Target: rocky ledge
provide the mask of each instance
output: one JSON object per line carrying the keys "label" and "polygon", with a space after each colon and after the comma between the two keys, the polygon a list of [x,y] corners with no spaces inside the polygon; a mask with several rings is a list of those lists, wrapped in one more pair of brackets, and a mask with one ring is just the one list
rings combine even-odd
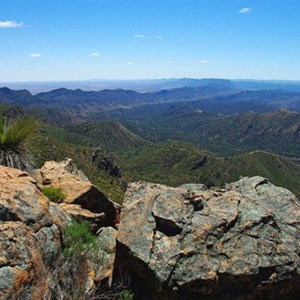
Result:
{"label": "rocky ledge", "polygon": [[292,299],[300,293],[300,259],[300,204],[297,198],[288,190],[274,186],[262,177],[242,178],[237,182],[227,185],[225,189],[208,189],[202,184],[189,184],[174,188],[162,185],[140,182],[131,184],[128,189],[124,201],[117,238],[118,243],[117,264],[125,265],[132,274],[136,293],[142,299]]}
{"label": "rocky ledge", "polygon": [[[6,300],[13,299],[19,300],[62,299],[86,299],[85,295],[93,294],[98,283],[104,280],[111,280],[115,255],[116,223],[119,207],[104,196],[102,192],[92,185],[84,175],[76,168],[71,160],[68,159],[60,163],[48,162],[40,170],[36,170],[36,180],[27,173],[19,170],[0,166],[0,299]],[[73,218],[79,221],[86,220],[90,223],[91,229],[97,232],[100,242],[99,254],[102,258],[101,264],[96,264],[84,258],[80,264],[78,270],[70,270],[74,273],[69,272],[63,259],[63,249],[62,232],[64,228]],[[59,203],[50,202],[40,189],[43,185],[59,186],[67,195],[64,203]]]}

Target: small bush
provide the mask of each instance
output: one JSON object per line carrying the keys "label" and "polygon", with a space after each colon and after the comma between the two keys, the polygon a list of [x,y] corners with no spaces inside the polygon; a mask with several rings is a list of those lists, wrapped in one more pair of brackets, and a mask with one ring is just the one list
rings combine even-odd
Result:
{"label": "small bush", "polygon": [[[40,299],[99,299],[90,297],[92,290],[86,289],[86,283],[89,277],[88,270],[89,272],[88,262],[92,253],[96,253],[97,239],[89,230],[88,222],[77,223],[74,219],[62,230],[62,239],[64,250],[61,256],[58,257],[53,263],[52,267],[45,276],[45,280],[50,288],[51,289],[48,295],[44,295],[41,293]],[[108,298],[99,298],[103,300]]]}
{"label": "small bush", "polygon": [[85,255],[92,259],[98,249],[98,244],[96,236],[91,233],[89,229],[89,223],[86,221],[79,223],[77,221],[73,220],[69,225],[64,228],[63,233],[63,239],[65,248],[64,253],[67,257],[77,257],[83,255]]}
{"label": "small bush", "polygon": [[65,199],[66,195],[60,188],[50,187],[43,187],[42,190],[43,194],[48,197],[49,200],[54,202],[59,203],[63,201]]}
{"label": "small bush", "polygon": [[118,296],[118,300],[132,300],[134,299],[134,295],[130,290],[126,289],[126,290],[121,291],[119,295]]}
{"label": "small bush", "polygon": [[[103,262],[103,253],[99,249],[99,241],[96,236],[91,233],[89,229],[89,223],[86,221],[80,223],[74,220],[73,220],[63,229],[64,259],[65,263],[63,268],[60,268],[59,274],[65,271],[64,279],[69,279],[71,283],[59,281],[58,285],[62,285],[64,290],[66,285],[73,288],[73,297],[66,297],[61,299],[95,299],[133,300],[133,294],[128,288],[131,279],[126,276],[120,276],[110,285],[106,282],[99,283],[95,290],[88,291],[81,288],[86,285],[82,284],[82,278],[86,277],[87,281],[88,274],[87,261],[90,260],[100,266]],[[57,293],[57,288],[54,288],[53,294]]]}

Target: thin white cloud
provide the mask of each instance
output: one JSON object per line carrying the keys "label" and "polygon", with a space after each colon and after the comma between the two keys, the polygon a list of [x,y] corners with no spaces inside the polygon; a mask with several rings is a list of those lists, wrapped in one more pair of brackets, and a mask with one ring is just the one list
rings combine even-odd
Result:
{"label": "thin white cloud", "polygon": [[154,36],[149,36],[146,38],[151,39],[162,39],[162,36],[160,35],[156,35]]}
{"label": "thin white cloud", "polygon": [[164,65],[167,66],[172,65],[174,62],[171,60],[167,61]]}
{"label": "thin white cloud", "polygon": [[41,54],[37,52],[33,53],[31,53],[30,52],[29,57],[33,58],[36,58],[41,57]]}
{"label": "thin white cloud", "polygon": [[89,56],[95,57],[100,56],[100,53],[96,52],[93,52],[92,54],[91,52]]}
{"label": "thin white cloud", "polygon": [[23,26],[23,22],[19,22],[11,21],[7,20],[9,21],[0,21],[0,29],[12,28],[16,28],[21,27]]}
{"label": "thin white cloud", "polygon": [[162,35],[149,35],[147,36],[143,34],[136,34],[135,33],[134,38],[141,39],[160,39],[158,40],[162,39]]}
{"label": "thin white cloud", "polygon": [[243,7],[245,8],[241,8],[239,11],[240,14],[247,14],[252,12],[253,10],[253,8],[247,7]]}
{"label": "thin white cloud", "polygon": [[199,65],[200,64],[204,64],[208,63],[208,60],[204,59],[205,60],[198,60]]}
{"label": "thin white cloud", "polygon": [[145,37],[145,35],[141,34],[136,34],[135,33],[134,38],[140,39],[144,39]]}
{"label": "thin white cloud", "polygon": [[128,65],[132,65],[134,63],[132,61],[128,61],[127,63]]}

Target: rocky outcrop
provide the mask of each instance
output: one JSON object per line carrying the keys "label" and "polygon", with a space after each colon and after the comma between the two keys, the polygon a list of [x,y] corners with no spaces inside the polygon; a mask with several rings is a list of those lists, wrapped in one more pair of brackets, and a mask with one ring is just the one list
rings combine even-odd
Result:
{"label": "rocky outcrop", "polygon": [[[202,184],[188,184],[175,188],[162,185],[140,182],[131,184],[126,192],[118,232],[114,228],[118,214],[115,205],[90,183],[83,173],[76,169],[71,159],[61,163],[47,162],[36,174],[37,181],[25,172],[0,166],[0,299],[23,299],[27,300],[57,299],[58,294],[64,299],[83,299],[87,294],[91,299],[100,289],[102,283],[109,285],[113,277],[125,270],[131,274],[132,289],[138,299],[250,299],[297,299],[300,290],[300,202],[289,190],[274,186],[262,177],[244,178],[221,189],[215,188],[208,189]],[[62,231],[72,218],[81,221],[88,221],[99,242],[94,261],[83,255],[76,256],[81,263],[71,265],[63,255]],[[38,187],[48,186],[61,187],[67,196],[64,202],[59,204],[50,202]],[[114,208],[112,215],[100,209],[108,206]],[[99,228],[101,224],[113,224],[109,226]]]}
{"label": "rocky outcrop", "polygon": [[[55,204],[50,204],[49,200],[43,195],[37,187],[34,179],[25,172],[0,166],[0,299],[42,299],[42,295],[50,294],[51,287],[45,275],[51,272],[54,261],[58,260],[62,248],[60,227],[66,225],[70,220],[69,215]],[[55,216],[51,215],[54,211]]]}
{"label": "rocky outcrop", "polygon": [[115,163],[113,159],[109,156],[104,156],[101,161],[99,161],[98,165],[97,165],[99,169],[101,169],[108,172],[111,176],[117,177],[121,177],[121,168],[117,165]]}
{"label": "rocky outcrop", "polygon": [[300,290],[299,282],[300,278],[300,205],[298,199],[288,190],[274,186],[262,177],[252,177],[227,185],[225,189],[208,189],[202,184],[189,184],[174,188],[162,185],[139,182],[130,185],[125,196],[117,238],[118,242],[117,264],[125,264],[132,274],[136,294],[143,299],[288,299],[296,298]]}
{"label": "rocky outcrop", "polygon": [[[115,227],[118,221],[120,207],[116,204],[108,199],[102,192],[93,185],[81,171],[77,169],[72,159],[67,159],[59,163],[52,161],[46,162],[41,169],[36,170],[35,177],[38,183],[41,188],[47,186],[59,187],[64,192],[66,196],[63,202],[66,204],[78,205],[82,208],[96,214],[96,219],[98,219],[98,228],[104,226],[111,226]],[[103,213],[105,214],[100,219],[99,214]],[[74,211],[75,207],[68,207]],[[78,212],[79,207],[75,208]]]}
{"label": "rocky outcrop", "polygon": [[92,155],[92,162],[97,165],[97,168],[105,171],[109,173],[109,175],[113,176],[114,177],[122,177],[121,170],[120,166],[117,165],[114,160],[110,155],[103,154],[101,151],[101,148],[94,148]]}
{"label": "rocky outcrop", "polygon": [[191,168],[190,170],[192,170],[190,171],[198,169],[202,167],[206,164],[208,158],[207,154],[204,154],[201,158],[197,160]]}
{"label": "rocky outcrop", "polygon": [[[42,282],[39,278],[43,275],[43,271],[40,266],[43,266],[42,254],[40,250],[40,246],[31,228],[20,222],[5,221],[7,222],[0,224],[0,250],[1,254],[0,281],[0,299],[41,299],[41,295],[39,291],[44,290],[46,294],[49,290],[49,287],[46,282]],[[59,243],[59,239],[55,241],[54,240],[52,245]]]}
{"label": "rocky outcrop", "polygon": [[[92,295],[96,290],[97,284],[102,281],[108,282],[111,280],[115,256],[116,240],[116,231],[113,227],[98,228],[105,216],[103,212],[93,212],[77,204],[63,203],[59,204],[51,202],[40,190],[36,181],[28,173],[15,169],[0,166],[0,299],[6,300],[13,299],[19,300],[62,299],[84,299],[87,294]],[[88,221],[92,230],[96,233],[99,243],[98,256],[102,259],[94,262],[85,255],[75,256],[80,261],[74,261],[64,255],[63,229],[72,219],[79,221]],[[55,184],[59,182],[60,186],[64,187],[64,191],[70,192],[68,199],[72,199],[70,195],[80,195],[74,199],[85,197],[85,201],[94,201],[91,207],[102,201],[98,198],[94,199],[91,195],[99,196],[101,192],[97,190],[94,195],[91,191],[95,189],[81,172],[74,168],[70,169],[63,169],[70,165],[50,163],[45,165],[44,172],[39,171],[40,179]],[[85,188],[86,195],[82,196],[78,186]]]}

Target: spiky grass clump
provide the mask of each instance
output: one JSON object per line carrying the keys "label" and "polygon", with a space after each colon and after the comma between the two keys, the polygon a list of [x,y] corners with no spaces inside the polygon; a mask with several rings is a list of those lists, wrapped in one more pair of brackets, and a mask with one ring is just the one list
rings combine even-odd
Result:
{"label": "spiky grass clump", "polygon": [[20,116],[13,118],[9,118],[0,113],[0,164],[2,165],[27,171],[31,171],[33,168],[33,164],[24,146],[26,139],[33,135],[36,131],[38,127],[38,120],[31,117],[25,116]]}
{"label": "spiky grass clump", "polygon": [[87,221],[79,222],[75,221],[77,220],[72,220],[70,224],[65,227],[63,231],[63,239],[65,247],[64,252],[65,256],[76,258],[84,254],[91,258],[97,253],[98,255],[99,250],[97,246],[98,241],[95,235],[93,235],[89,228],[89,224]]}
{"label": "spiky grass clump", "polygon": [[48,187],[44,187],[42,188],[42,192],[47,196],[49,200],[58,203],[60,203],[65,199],[66,195],[61,189],[62,188],[57,188],[50,186]]}

